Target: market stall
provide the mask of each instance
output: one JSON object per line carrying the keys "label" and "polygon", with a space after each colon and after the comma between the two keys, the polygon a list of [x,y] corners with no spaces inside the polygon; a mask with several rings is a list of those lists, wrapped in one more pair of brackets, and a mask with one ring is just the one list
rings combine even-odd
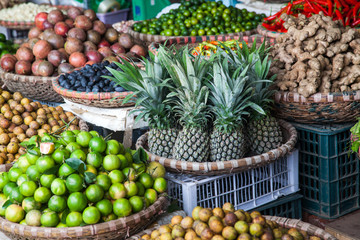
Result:
{"label": "market stall", "polygon": [[[326,240],[341,239],[339,232],[329,232],[311,219],[326,223],[360,209],[360,171],[358,155],[360,143],[359,113],[360,60],[359,3],[355,0],[315,0],[254,2],[181,0],[172,5],[167,1],[132,1],[133,15],[127,16],[131,3],[123,0],[68,2],[64,5],[13,2],[12,6],[3,6],[0,10],[0,25],[8,30],[0,38],[0,232],[10,239],[179,239],[228,240],[267,239]],[[17,35],[9,33],[14,30],[26,32],[19,43]],[[24,8],[33,9],[30,14],[21,14]],[[146,133],[134,134],[146,129]]]}

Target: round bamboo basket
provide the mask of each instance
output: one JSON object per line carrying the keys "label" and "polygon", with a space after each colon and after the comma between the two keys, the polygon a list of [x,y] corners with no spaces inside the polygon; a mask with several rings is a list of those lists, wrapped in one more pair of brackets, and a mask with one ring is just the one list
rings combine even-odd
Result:
{"label": "round bamboo basket", "polygon": [[134,106],[136,102],[136,98],[134,97],[130,99],[130,101],[123,105],[123,100],[125,97],[134,92],[102,92],[96,93],[92,92],[86,93],[88,92],[80,92],[63,88],[59,84],[58,78],[52,79],[53,88],[55,92],[62,96],[65,99],[72,102],[89,106],[99,107],[106,108],[114,108],[127,107]]}
{"label": "round bamboo basket", "polygon": [[165,167],[167,171],[195,175],[212,175],[227,174],[244,171],[249,169],[268,164],[286,155],[292,151],[297,141],[297,131],[291,124],[279,119],[280,126],[283,132],[283,136],[287,141],[279,147],[263,154],[234,160],[219,162],[189,162],[161,157],[151,153],[148,150],[148,145],[147,141],[148,133],[146,133],[137,140],[136,147],[137,149],[143,147],[149,156],[150,161],[155,161],[161,163]]}
{"label": "round bamboo basket", "polygon": [[[0,218],[0,230],[7,236],[12,239],[25,240],[42,240],[49,239],[53,240],[58,239],[75,239],[82,240],[109,239],[119,240],[124,239],[143,230],[144,229],[157,219],[158,216],[165,212],[168,205],[168,200],[164,195],[160,195],[156,202],[144,210],[132,215],[107,222],[84,226],[82,227],[54,228],[44,227],[33,227],[11,222],[1,217]],[[11,168],[11,164],[0,166],[0,172],[7,171]]]}
{"label": "round bamboo basket", "polygon": [[55,92],[52,86],[52,80],[57,77],[46,77],[21,75],[12,73],[5,72],[0,67],[0,78],[5,84],[8,89],[13,92],[19,92],[23,94],[27,98],[45,101],[56,102],[64,102],[61,96]]}
{"label": "round bamboo basket", "polygon": [[355,122],[360,115],[360,90],[351,92],[325,93],[318,93],[306,98],[298,93],[286,92],[282,92],[280,91],[275,93],[275,113],[277,117],[291,121],[303,123],[334,123]]}
{"label": "round bamboo basket", "polygon": [[[300,221],[301,220],[285,218],[273,216],[263,216],[267,219],[273,221],[277,223],[282,227],[287,228],[295,228],[298,230],[304,231],[308,234],[312,236],[316,236],[322,239],[323,240],[336,240],[338,239],[328,233],[324,230],[308,223]],[[135,235],[131,236],[128,240],[140,240],[142,236],[146,234],[150,235],[152,231],[156,230],[161,226],[157,225],[153,227],[145,230]]]}
{"label": "round bamboo basket", "polygon": [[135,42],[148,46],[153,42],[158,42],[165,41],[170,39],[182,37],[185,38],[190,38],[197,39],[197,42],[200,42],[202,38],[203,39],[208,37],[211,38],[215,38],[213,37],[220,38],[230,38],[236,36],[248,36],[252,35],[256,33],[256,29],[251,30],[249,31],[234,33],[222,34],[218,35],[198,36],[168,36],[156,35],[146,34],[134,31],[131,26],[124,24],[121,26],[126,26],[127,33],[128,33],[134,38]]}
{"label": "round bamboo basket", "polygon": [[237,40],[241,42],[244,41],[249,44],[251,44],[255,42],[259,44],[259,45],[264,41],[265,41],[270,44],[268,45],[274,44],[274,40],[269,38],[257,35],[245,36],[236,35],[232,36],[214,35],[213,36],[191,37],[181,37],[171,38],[171,39],[159,42],[154,42],[149,45],[148,50],[154,54],[155,55],[157,55],[159,47],[159,45],[163,45],[167,46],[176,45],[177,47],[181,47],[185,45],[189,45],[191,47],[195,47],[200,43],[204,42],[205,41],[220,41]]}
{"label": "round bamboo basket", "polygon": [[[1,20],[0,22],[0,26],[11,29],[20,30],[28,30],[35,26],[35,22],[33,21],[11,21]],[[65,5],[55,5],[54,7],[58,8],[62,10],[66,10],[75,6]],[[24,2],[26,2],[25,0]]]}

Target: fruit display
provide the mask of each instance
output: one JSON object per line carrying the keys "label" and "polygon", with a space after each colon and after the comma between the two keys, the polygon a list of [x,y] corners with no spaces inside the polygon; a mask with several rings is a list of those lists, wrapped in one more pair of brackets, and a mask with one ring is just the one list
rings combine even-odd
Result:
{"label": "fruit display", "polygon": [[56,10],[57,8],[50,5],[44,5],[37,4],[30,2],[26,3],[18,4],[10,8],[4,8],[0,10],[0,22],[1,20],[8,21],[24,21],[29,22],[34,21],[35,16],[39,13],[41,12],[45,12],[47,13],[53,10]]}
{"label": "fruit display", "polygon": [[2,208],[0,215],[9,221],[30,226],[55,227],[69,227],[82,226],[110,221],[139,212],[153,204],[157,199],[159,194],[164,193],[167,188],[167,182],[163,177],[165,172],[162,166],[158,164],[147,164],[148,157],[143,149],[133,150],[125,149],[123,145],[115,140],[104,140],[97,132],[73,131],[68,130],[58,135],[45,135],[41,137],[37,136],[23,143],[27,148],[27,153],[21,156],[8,172],[0,173],[0,196]]}
{"label": "fruit display", "polygon": [[257,14],[254,12],[249,12],[245,9],[238,9],[232,6],[227,7],[219,1],[192,0],[188,1],[182,0],[179,8],[170,10],[170,12],[162,15],[157,19],[146,20],[141,22],[135,23],[133,26],[134,31],[146,34],[170,36],[193,36],[214,35],[230,33],[242,32],[256,28],[258,24],[260,24],[265,16],[264,14]]}
{"label": "fruit display", "polygon": [[141,236],[141,240],[160,239],[183,239],[188,240],[193,239],[198,240],[202,239],[203,240],[250,240],[254,239],[269,240],[275,239],[290,240],[322,240],[318,237],[309,235],[304,231],[293,228],[287,229],[280,226],[275,222],[267,219],[261,215],[259,211],[247,212],[240,210],[235,210],[233,205],[230,203],[225,203],[222,207],[210,208],[205,208],[198,206],[193,209],[192,216],[183,217],[179,215],[174,216],[169,224],[162,225],[157,229],[148,234]]}
{"label": "fruit display", "polygon": [[222,48],[224,49],[223,45],[233,50],[237,49],[236,48],[236,44],[239,44],[240,48],[242,45],[242,43],[240,43],[236,40],[229,40],[227,41],[205,41],[199,44],[193,49],[192,54],[193,55],[198,55],[209,56],[214,53],[216,53],[218,47]]}
{"label": "fruit display", "polygon": [[149,151],[159,156],[179,160],[191,162],[225,161],[243,158],[249,149],[245,144],[245,133],[252,143],[251,149],[254,154],[261,154],[280,146],[283,140],[281,131],[278,121],[270,115],[271,104],[274,92],[270,88],[274,82],[274,77],[270,78],[267,77],[271,63],[265,42],[258,48],[254,42],[250,48],[244,41],[241,48],[237,42],[235,50],[225,46],[210,57],[204,60],[202,56],[190,56],[188,46],[177,50],[174,46],[169,49],[163,46],[159,47],[158,55],[149,60],[144,61],[145,71],[129,63],[117,64],[122,71],[110,70],[114,77],[110,78],[137,96],[137,104],[140,108],[141,113],[138,117],[148,122],[150,129],[148,136]]}
{"label": "fruit display", "polygon": [[28,140],[32,137],[38,134],[41,136],[51,133],[60,132],[66,124],[69,124],[69,129],[75,130],[80,128],[78,127],[79,121],[71,112],[64,112],[61,106],[55,108],[47,106],[23,97],[21,93],[17,92],[11,94],[10,92],[0,89],[0,164],[10,163],[18,159],[21,155],[25,153],[25,149],[20,143]]}
{"label": "fruit display", "polygon": [[130,58],[134,59],[146,56],[147,52],[145,48],[134,43],[131,37],[126,34],[118,35],[117,31],[112,28],[107,28],[104,23],[98,20],[93,10],[85,10],[84,12],[74,7],[67,10],[67,15],[63,14],[61,10],[53,10],[48,13],[42,12],[36,15],[35,20],[35,27],[30,30],[28,36],[30,40],[20,46],[15,55],[5,55],[0,59],[1,68],[7,72],[14,72],[21,75],[32,75],[45,77],[70,72],[87,64],[91,64],[98,63],[104,60],[117,61]]}
{"label": "fruit display", "polygon": [[291,16],[283,15],[285,21],[284,25],[289,31],[282,35],[275,46],[272,53],[275,60],[271,72],[277,74],[277,87],[282,91],[286,91],[298,93],[305,97],[308,97],[316,93],[344,92],[360,90],[360,36],[357,30],[352,28],[345,28],[340,21],[333,21],[332,18],[321,13],[307,18],[303,14],[296,18]]}
{"label": "fruit display", "polygon": [[359,12],[360,8],[360,2],[351,0],[338,1],[310,0],[299,0],[290,2],[278,12],[271,16],[264,19],[262,26],[271,31],[282,32],[286,32],[288,30],[284,24],[284,21],[281,17],[282,14],[297,17],[301,14],[308,18],[321,12],[326,16],[330,17],[333,21],[341,21],[343,26],[356,27],[360,24],[360,16]]}
{"label": "fruit display", "polygon": [[109,63],[108,61],[104,61],[104,62],[91,65],[87,65],[80,70],[73,71],[72,73],[67,73],[59,77],[59,85],[64,88],[81,92],[95,92],[93,93],[102,92],[122,92],[127,91],[122,87],[115,84],[117,83],[109,79],[101,78],[104,76],[112,76],[110,72],[105,67],[110,67],[117,70],[120,70],[115,63]]}
{"label": "fruit display", "polygon": [[15,45],[11,40],[6,40],[6,36],[4,34],[0,33],[0,58],[6,54],[15,54],[17,49],[19,47],[16,43]]}

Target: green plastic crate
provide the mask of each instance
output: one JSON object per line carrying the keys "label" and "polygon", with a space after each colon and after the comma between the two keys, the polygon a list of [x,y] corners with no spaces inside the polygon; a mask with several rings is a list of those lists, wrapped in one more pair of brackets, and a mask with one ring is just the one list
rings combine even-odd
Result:
{"label": "green plastic crate", "polygon": [[303,208],[305,211],[325,219],[334,219],[360,208],[359,181],[359,161],[356,154],[350,154],[349,150],[350,142],[350,129],[354,124],[337,125],[339,124],[325,126],[317,125],[293,124],[298,132],[299,154],[299,181],[301,192],[303,196]]}
{"label": "green plastic crate", "polygon": [[259,211],[262,215],[266,215],[282,217],[296,219],[301,219],[302,215],[301,200],[303,196],[300,194],[296,193],[291,195],[290,195],[279,198],[276,200],[260,207],[250,210],[251,211]]}
{"label": "green plastic crate", "polygon": [[170,1],[166,0],[132,0],[133,18],[136,21],[140,21],[153,18],[165,7],[171,4]]}

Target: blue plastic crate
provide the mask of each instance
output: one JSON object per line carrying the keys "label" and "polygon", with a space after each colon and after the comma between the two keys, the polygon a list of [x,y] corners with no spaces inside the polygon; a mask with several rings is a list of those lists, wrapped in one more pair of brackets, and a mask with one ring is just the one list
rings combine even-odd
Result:
{"label": "blue plastic crate", "polygon": [[301,192],[303,196],[303,209],[308,212],[322,218],[331,219],[337,218],[348,213],[360,208],[359,181],[359,161],[356,154],[350,154],[350,129],[353,124],[323,126],[317,125],[295,124],[294,125],[298,132],[299,152],[299,181]]}
{"label": "blue plastic crate", "polygon": [[282,197],[281,197],[276,200],[260,207],[250,210],[251,211],[256,211],[254,210],[261,212],[262,215],[266,215],[282,217],[294,219],[301,219],[302,215],[301,200],[303,196],[297,193],[290,195]]}

